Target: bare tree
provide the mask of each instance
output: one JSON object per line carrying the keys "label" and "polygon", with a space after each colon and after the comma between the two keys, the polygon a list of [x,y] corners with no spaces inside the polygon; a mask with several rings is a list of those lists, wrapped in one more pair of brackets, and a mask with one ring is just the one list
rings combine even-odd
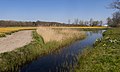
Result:
{"label": "bare tree", "polygon": [[89,24],[88,20],[87,22],[86,20],[84,23],[85,26],[88,26]]}
{"label": "bare tree", "polygon": [[93,21],[92,17],[89,22],[90,24],[91,27],[93,23]]}
{"label": "bare tree", "polygon": [[112,17],[114,27],[120,26],[120,12],[119,11],[114,13],[113,14],[113,19]]}
{"label": "bare tree", "polygon": [[79,22],[78,18],[74,20],[74,24],[78,24]]}
{"label": "bare tree", "polygon": [[112,26],[113,23],[111,18],[109,17],[108,16],[107,21],[108,26]]}
{"label": "bare tree", "polygon": [[110,8],[115,9],[116,9],[120,10],[120,0],[118,0],[114,1],[114,2],[110,4]]}
{"label": "bare tree", "polygon": [[119,11],[118,11],[114,13],[113,12],[112,19],[108,18],[107,21],[108,19],[108,25],[112,27],[116,27],[120,26],[120,5],[120,0],[115,0],[114,2],[110,4],[110,8],[119,10]]}
{"label": "bare tree", "polygon": [[98,26],[102,26],[103,22],[102,19],[99,23],[100,25]]}
{"label": "bare tree", "polygon": [[71,24],[71,20],[69,18],[68,23],[69,24]]}
{"label": "bare tree", "polygon": [[79,22],[79,25],[83,26],[84,24],[84,23],[81,19]]}
{"label": "bare tree", "polygon": [[98,26],[99,22],[100,21],[93,21],[92,26]]}

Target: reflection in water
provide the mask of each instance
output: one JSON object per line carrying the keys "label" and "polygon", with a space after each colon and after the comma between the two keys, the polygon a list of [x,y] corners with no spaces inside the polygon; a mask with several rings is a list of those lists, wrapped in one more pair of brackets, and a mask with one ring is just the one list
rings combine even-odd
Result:
{"label": "reflection in water", "polygon": [[88,35],[87,38],[86,38],[83,40],[78,41],[66,47],[62,48],[59,50],[46,56],[38,58],[38,59],[25,66],[21,69],[21,72],[69,72],[69,70],[72,70],[77,61],[77,56],[84,48],[88,46],[92,47],[92,46],[96,40],[97,38],[101,38],[102,37],[102,33],[106,30],[101,30],[97,31],[88,31],[87,34]]}

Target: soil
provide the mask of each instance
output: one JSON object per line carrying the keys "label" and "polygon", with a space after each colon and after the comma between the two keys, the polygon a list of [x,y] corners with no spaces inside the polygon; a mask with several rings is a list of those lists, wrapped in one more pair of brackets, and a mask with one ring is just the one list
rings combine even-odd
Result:
{"label": "soil", "polygon": [[13,33],[10,35],[5,36],[7,37],[0,38],[0,53],[11,51],[24,46],[28,44],[33,40],[32,37],[32,30],[24,30],[26,31],[21,31]]}

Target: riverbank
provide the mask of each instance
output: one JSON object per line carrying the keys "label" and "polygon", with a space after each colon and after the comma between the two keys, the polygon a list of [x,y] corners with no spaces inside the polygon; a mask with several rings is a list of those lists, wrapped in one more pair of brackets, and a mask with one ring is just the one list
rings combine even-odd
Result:
{"label": "riverbank", "polygon": [[79,61],[75,70],[75,72],[118,72],[120,71],[119,67],[120,69],[120,29],[118,28],[112,28],[114,29],[110,29],[103,33],[103,38],[96,41],[95,45],[94,43],[94,48],[88,48],[84,50],[82,54],[79,58]]}
{"label": "riverbank", "polygon": [[0,54],[0,72],[17,72],[21,66],[25,64],[30,62],[31,61],[32,61],[40,56],[42,56],[46,54],[50,53],[56,50],[57,49],[61,48],[66,45],[70,44],[72,42],[76,41],[76,40],[85,38],[85,34],[83,34],[81,35],[80,30],[79,32],[78,30],[79,34],[76,34],[80,36],[72,35],[72,37],[65,39],[61,41],[54,41],[56,40],[50,41],[45,43],[43,37],[39,35],[38,34],[36,31],[33,31],[33,38],[34,40],[29,44],[23,47],[17,49],[10,52],[7,52]]}

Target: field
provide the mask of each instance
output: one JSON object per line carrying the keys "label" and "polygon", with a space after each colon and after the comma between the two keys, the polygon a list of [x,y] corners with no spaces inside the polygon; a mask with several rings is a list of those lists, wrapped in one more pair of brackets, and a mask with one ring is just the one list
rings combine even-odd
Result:
{"label": "field", "polygon": [[33,30],[37,28],[35,27],[6,27],[4,28],[0,28],[0,37],[5,37],[7,35],[5,34],[9,34],[22,30]]}
{"label": "field", "polygon": [[80,55],[78,64],[76,68],[75,72],[120,72],[120,28],[112,28],[114,29],[110,29],[103,33],[104,37],[101,39],[97,40],[95,44],[94,43],[94,48],[87,48],[83,51],[82,55]]}

